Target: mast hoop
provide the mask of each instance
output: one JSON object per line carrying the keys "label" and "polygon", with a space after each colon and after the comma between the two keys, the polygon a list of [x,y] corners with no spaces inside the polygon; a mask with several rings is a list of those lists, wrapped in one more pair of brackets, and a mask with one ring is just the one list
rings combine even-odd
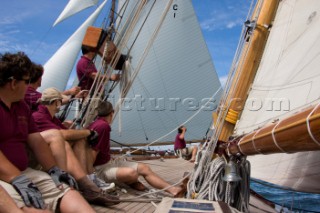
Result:
{"label": "mast hoop", "polygon": [[320,146],[320,142],[315,138],[311,130],[310,123],[310,121],[309,121],[312,114],[317,110],[320,105],[320,103],[318,104],[317,104],[307,117],[306,120],[306,121],[308,132],[311,138],[316,144]]}

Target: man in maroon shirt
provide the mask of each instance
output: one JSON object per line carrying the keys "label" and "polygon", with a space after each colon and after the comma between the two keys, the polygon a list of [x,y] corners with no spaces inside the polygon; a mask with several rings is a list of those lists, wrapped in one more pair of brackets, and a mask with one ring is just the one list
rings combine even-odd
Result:
{"label": "man in maroon shirt", "polygon": [[[28,83],[30,79],[30,72],[32,63],[28,57],[22,52],[14,54],[7,53],[0,56],[0,124],[1,128],[0,137],[0,184],[15,201],[19,208],[25,211],[37,211],[33,208],[42,209],[48,208],[52,211],[59,210],[62,212],[95,212],[91,207],[76,190],[70,190],[69,186],[62,184],[64,182],[75,188],[76,184],[72,176],[58,168],[49,148],[38,131],[35,124],[28,106],[23,100]],[[27,145],[35,156],[45,172],[28,168],[28,156],[26,147]]]}
{"label": "man in maroon shirt", "polygon": [[[29,106],[32,112],[34,112],[38,110],[39,103],[38,101],[41,97],[41,93],[36,90],[40,87],[41,87],[42,77],[44,70],[43,66],[39,64],[33,64],[33,71],[31,75],[30,82],[29,84],[24,98],[26,102]],[[63,102],[64,104],[68,102],[70,98],[66,96],[68,96],[83,95],[83,93],[79,94],[80,90],[80,87],[73,87],[73,88],[63,91],[62,94],[67,98],[64,98]]]}
{"label": "man in maroon shirt", "polygon": [[189,162],[194,162],[196,158],[197,151],[197,147],[196,146],[186,147],[186,143],[184,137],[185,139],[185,134],[187,130],[185,126],[182,126],[178,128],[178,133],[176,136],[174,144],[174,149],[176,153],[180,154],[184,157],[186,158],[190,158]]}
{"label": "man in maroon shirt", "polygon": [[[90,90],[97,75],[97,70],[94,63],[93,64],[93,60],[96,54],[96,51],[90,47],[82,46],[82,54],[83,54],[79,60],[76,67],[77,75],[79,82],[79,86],[80,86],[82,90]],[[119,80],[120,76],[121,75],[116,74],[112,74],[110,78],[111,81],[115,81]],[[105,76],[100,76],[103,77],[107,77]]]}
{"label": "man in maroon shirt", "polygon": [[[121,161],[114,163],[110,163],[110,133],[111,129],[110,124],[112,120],[114,112],[111,102],[105,102],[100,102],[97,109],[98,113],[98,118],[87,128],[97,131],[99,135],[98,143],[94,146],[92,146],[92,158],[95,164],[93,164],[98,176],[106,181],[118,181],[130,185],[134,188],[139,190],[143,190],[144,186],[138,182],[138,178],[141,174],[149,184],[154,187],[158,189],[162,189],[166,188],[171,185],[161,178],[152,171],[149,166],[142,163],[138,163],[125,161]],[[165,190],[175,196],[180,196],[182,192],[182,187],[173,186]]]}
{"label": "man in maroon shirt", "polygon": [[[91,175],[87,177],[86,167],[87,161],[86,157],[89,150],[86,139],[90,141],[94,140],[97,136],[96,132],[86,129],[80,130],[72,129],[68,129],[62,124],[60,120],[55,117],[55,113],[59,112],[62,100],[62,95],[56,88],[48,88],[43,91],[40,101],[41,105],[38,106],[38,111],[33,113],[32,115],[38,128],[46,142],[50,145],[51,150],[59,166],[72,174],[77,181],[84,197],[91,203],[105,205],[109,205],[118,203],[118,198],[114,196],[111,196],[101,190],[103,189],[107,189],[111,187],[103,181],[98,179]],[[98,186],[103,188],[99,190]],[[93,178],[91,182],[89,178]]]}

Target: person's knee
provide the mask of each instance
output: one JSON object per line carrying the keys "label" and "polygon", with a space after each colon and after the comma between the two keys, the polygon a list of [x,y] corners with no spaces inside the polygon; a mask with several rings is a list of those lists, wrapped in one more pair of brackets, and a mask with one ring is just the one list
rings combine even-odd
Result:
{"label": "person's knee", "polygon": [[138,171],[133,170],[135,169],[131,169],[129,170],[128,171],[128,176],[130,179],[131,180],[137,180],[139,176],[137,172]]}
{"label": "person's knee", "polygon": [[138,175],[137,171],[136,171],[133,169],[129,168],[125,168],[123,171],[123,169],[119,169],[117,172],[116,177],[117,180],[121,182],[132,183],[138,180],[139,175]]}
{"label": "person's knee", "polygon": [[142,175],[147,175],[151,173],[152,173],[152,171],[148,165],[141,163],[139,163],[138,166],[138,173]]}
{"label": "person's knee", "polygon": [[64,139],[60,131],[55,129],[50,129],[52,130],[47,130],[40,133],[41,135],[48,144],[55,143],[64,143]]}

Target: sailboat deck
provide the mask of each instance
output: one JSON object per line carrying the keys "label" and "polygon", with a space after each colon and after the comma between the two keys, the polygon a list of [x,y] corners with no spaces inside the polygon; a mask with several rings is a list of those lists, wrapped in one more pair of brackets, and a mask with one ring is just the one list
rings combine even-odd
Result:
{"label": "sailboat deck", "polygon": [[[156,205],[160,204],[162,196],[172,196],[165,192],[159,192],[158,195],[153,194],[151,195],[146,195],[142,197],[138,197],[138,196],[149,192],[139,192],[124,185],[117,187],[117,192],[121,199],[125,199],[132,198],[137,200],[135,201],[125,201],[120,203],[120,204],[108,207],[96,206],[93,205],[94,208],[98,213],[111,212],[142,213],[140,212],[147,213],[156,211]],[[194,164],[182,159],[175,158],[173,159],[159,159],[138,161],[149,165],[152,170],[161,177],[171,184],[174,184],[178,182],[182,179],[185,172],[192,172]],[[250,212],[275,212],[274,209],[255,198],[251,196],[250,203]],[[143,178],[138,179],[149,189],[153,189]],[[124,194],[124,188],[128,192]]]}
{"label": "sailboat deck", "polygon": [[[140,192],[133,189],[127,186],[123,185],[118,187],[117,191],[121,199],[134,198],[138,199],[141,201],[129,202],[121,202],[120,204],[108,207],[94,206],[95,210],[100,213],[105,212],[126,212],[130,213],[139,212],[154,212],[157,204],[161,201],[161,197],[166,196],[172,196],[168,193],[164,192],[159,192],[158,195],[153,194],[144,196],[142,197],[138,197],[139,195],[148,193],[148,191],[144,192]],[[171,184],[175,184],[176,183],[183,178],[183,174],[186,172],[191,172],[193,168],[194,164],[182,159],[164,159],[162,160],[158,159],[153,160],[149,160],[139,161],[149,165],[152,170],[161,177]],[[140,177],[139,180],[149,189],[153,189],[144,179]],[[126,193],[120,190],[121,189],[119,188],[124,189],[128,192]],[[147,199],[151,200],[143,202],[140,200],[145,200]]]}

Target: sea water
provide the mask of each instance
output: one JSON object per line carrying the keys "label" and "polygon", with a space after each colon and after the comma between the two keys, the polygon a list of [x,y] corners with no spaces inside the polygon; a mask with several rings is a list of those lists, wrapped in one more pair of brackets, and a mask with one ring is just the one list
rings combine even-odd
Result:
{"label": "sea water", "polygon": [[277,205],[276,209],[280,212],[282,209],[282,212],[297,212],[301,213],[310,212],[320,212],[320,195],[318,194],[303,193],[289,190],[280,189],[278,186],[258,180],[252,179],[251,184],[251,188],[256,192]]}

